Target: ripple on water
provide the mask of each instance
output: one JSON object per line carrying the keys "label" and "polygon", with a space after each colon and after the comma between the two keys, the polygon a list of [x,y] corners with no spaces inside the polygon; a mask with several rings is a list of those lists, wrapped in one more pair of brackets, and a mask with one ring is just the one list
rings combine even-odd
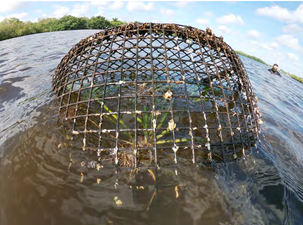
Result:
{"label": "ripple on water", "polygon": [[[72,146],[65,133],[64,129],[53,114],[51,106],[51,75],[65,53],[82,38],[98,31],[66,31],[32,35],[0,42],[0,100],[0,180],[0,225],[59,224],[139,224],[205,224],[256,224],[300,224],[303,219],[303,179],[302,175],[303,155],[303,100],[302,85],[285,75],[274,77],[268,73],[266,66],[241,56],[259,101],[260,111],[263,115],[263,125],[258,149],[235,163],[199,167],[194,165],[164,168],[159,171],[143,169],[138,174],[126,169],[116,171],[114,166],[98,170],[87,167],[87,162],[95,158],[93,153],[84,152],[80,149]],[[152,173],[157,179],[156,186]],[[82,160],[86,166],[81,166]]]}

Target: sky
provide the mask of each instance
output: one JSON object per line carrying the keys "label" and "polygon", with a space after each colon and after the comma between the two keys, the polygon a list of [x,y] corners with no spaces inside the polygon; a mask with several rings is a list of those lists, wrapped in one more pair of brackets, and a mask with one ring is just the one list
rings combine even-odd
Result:
{"label": "sky", "polygon": [[188,25],[204,30],[208,27],[212,29],[216,36],[223,36],[225,42],[231,46],[234,50],[238,50],[257,57],[270,64],[277,63],[281,69],[294,74],[303,78],[303,2],[295,1],[194,1],[103,1],[105,0],[93,1],[22,1],[6,0],[1,2],[0,9],[0,21],[6,18],[18,18],[23,21],[30,21],[35,22],[43,18],[52,17],[59,18],[65,15],[71,15],[79,17],[89,17],[101,15],[108,19],[117,18],[123,21],[128,22],[138,21],[143,22],[177,23],[177,24]]}

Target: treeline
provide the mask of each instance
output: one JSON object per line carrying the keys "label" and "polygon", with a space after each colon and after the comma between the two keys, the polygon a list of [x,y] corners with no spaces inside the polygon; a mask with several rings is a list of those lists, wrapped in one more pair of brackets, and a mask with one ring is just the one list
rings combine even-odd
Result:
{"label": "treeline", "polygon": [[110,27],[121,25],[126,23],[118,20],[117,18],[113,18],[111,21],[106,19],[105,17],[99,16],[89,18],[85,17],[76,17],[68,15],[58,19],[54,18],[50,18],[42,19],[37,22],[24,22],[18,19],[14,18],[6,19],[0,22],[0,41],[15,37],[32,34],[39,33],[55,31],[69,30],[86,29],[104,29]]}
{"label": "treeline", "polygon": [[[272,66],[268,64],[262,60],[254,56],[252,56],[240,51],[236,51],[236,53],[252,59],[268,66]],[[303,83],[303,78],[297,76],[293,74],[291,74],[281,69],[280,69],[283,73],[302,83]]]}
{"label": "treeline", "polygon": [[288,75],[294,79],[302,83],[303,83],[303,78],[301,77],[299,77],[293,74],[291,74],[281,69],[282,72]]}

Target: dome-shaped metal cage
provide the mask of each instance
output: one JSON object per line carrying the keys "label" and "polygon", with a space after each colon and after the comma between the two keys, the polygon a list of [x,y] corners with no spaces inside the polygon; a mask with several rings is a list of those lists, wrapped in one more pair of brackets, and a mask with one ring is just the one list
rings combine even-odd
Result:
{"label": "dome-shaped metal cage", "polygon": [[257,100],[242,63],[235,51],[223,41],[223,37],[216,37],[209,28],[204,31],[192,27],[174,24],[140,23],[125,25],[108,29],[82,40],[71,49],[58,66],[53,77],[53,87],[60,105],[60,116],[64,117],[75,140],[81,140],[82,150],[96,150],[100,161],[110,159],[121,166],[137,166],[147,160],[153,164],[165,164],[181,161],[198,163],[233,160],[242,155],[254,145],[258,137],[259,125],[259,112],[256,104]]}

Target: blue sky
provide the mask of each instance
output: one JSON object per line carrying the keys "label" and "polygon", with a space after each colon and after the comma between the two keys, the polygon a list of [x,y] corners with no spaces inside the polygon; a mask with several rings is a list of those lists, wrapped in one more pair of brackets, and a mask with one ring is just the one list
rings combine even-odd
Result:
{"label": "blue sky", "polygon": [[42,18],[51,17],[59,18],[65,15],[84,16],[89,17],[101,15],[108,19],[117,18],[123,21],[129,22],[137,20],[143,22],[163,22],[176,23],[193,26],[204,30],[209,26],[217,36],[223,36],[225,41],[233,48],[255,56],[260,58],[269,64],[278,63],[280,68],[297,75],[303,77],[303,2],[271,1],[225,1],[221,2],[217,1],[186,1],[181,2],[173,1],[103,1],[2,1],[0,8],[0,21],[6,18],[13,17],[19,18],[23,21],[37,21]]}

